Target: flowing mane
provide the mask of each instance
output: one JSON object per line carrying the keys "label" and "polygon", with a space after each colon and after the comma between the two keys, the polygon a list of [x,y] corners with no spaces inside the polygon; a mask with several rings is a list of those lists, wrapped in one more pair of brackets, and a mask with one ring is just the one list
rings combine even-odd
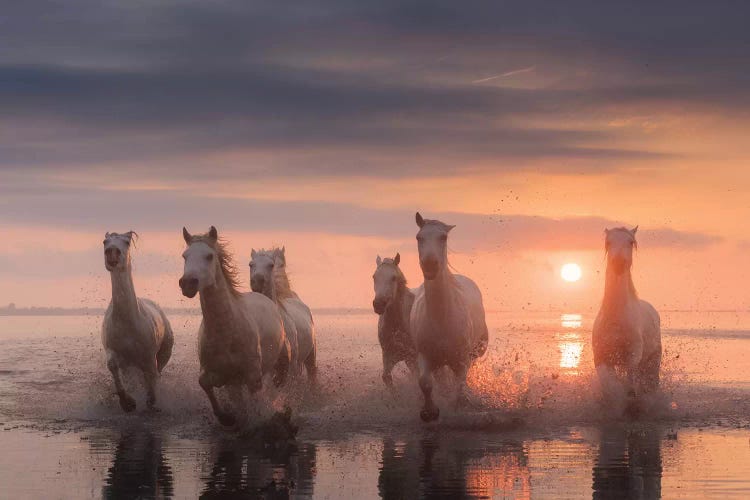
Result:
{"label": "flowing mane", "polygon": [[[609,228],[609,232],[625,232],[633,238],[634,248],[636,251],[638,247],[635,237],[632,237],[632,233],[625,227],[618,227],[610,229]],[[633,282],[632,273],[628,272],[628,286],[631,293],[635,298],[638,298],[638,293],[635,287]],[[608,253],[608,249],[605,243],[605,258]]]}
{"label": "flowing mane", "polygon": [[217,240],[210,237],[208,233],[191,236],[190,243],[203,242],[216,251],[222,273],[228,285],[230,292],[235,296],[240,296],[242,293],[240,289],[241,280],[237,269],[233,262],[233,258],[231,252],[229,252],[227,242],[220,238]]}
{"label": "flowing mane", "polygon": [[297,294],[292,291],[291,284],[286,269],[286,265],[285,256],[283,250],[277,247],[275,247],[270,250],[260,250],[263,252],[272,253],[273,257],[282,260],[285,264],[280,268],[275,265],[273,274],[274,280],[274,284],[276,296],[280,300],[291,298],[298,298]]}

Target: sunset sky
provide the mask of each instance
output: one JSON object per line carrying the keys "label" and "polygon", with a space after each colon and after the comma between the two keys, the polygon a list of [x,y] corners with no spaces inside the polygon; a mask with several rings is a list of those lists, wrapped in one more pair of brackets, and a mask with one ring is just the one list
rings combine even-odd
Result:
{"label": "sunset sky", "polygon": [[[661,309],[749,309],[750,187],[750,4],[745,2],[472,2],[334,1],[282,6],[276,1],[111,2],[70,0],[62,3],[15,2],[0,13],[0,304],[106,307],[110,291],[101,244],[105,231],[138,231],[142,236],[134,253],[136,289],[167,306],[197,306],[180,294],[182,226],[201,233],[212,224],[226,237],[247,280],[250,249],[284,244],[294,287],[312,307],[370,307],[375,256],[393,256],[398,250],[412,287],[422,282],[416,257],[414,211],[457,225],[450,238],[452,266],[479,282],[488,309],[554,309],[585,311],[598,308],[603,284],[603,228],[640,225],[634,275],[640,294]],[[563,283],[558,272],[565,262],[578,262],[584,271],[580,283]]]}

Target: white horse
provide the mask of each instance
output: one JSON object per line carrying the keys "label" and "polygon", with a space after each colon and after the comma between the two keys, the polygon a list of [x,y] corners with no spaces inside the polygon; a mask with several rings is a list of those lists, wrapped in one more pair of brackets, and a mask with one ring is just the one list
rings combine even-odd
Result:
{"label": "white horse", "polygon": [[393,259],[388,258],[382,259],[377,255],[376,262],[376,269],[373,275],[375,297],[373,301],[374,312],[379,315],[378,326],[378,338],[382,351],[383,371],[382,378],[387,387],[393,387],[392,370],[399,361],[404,361],[412,372],[416,374],[416,350],[410,332],[410,316],[415,297],[414,293],[407,286],[406,278],[399,268],[400,256],[398,252]]}
{"label": "white horse", "polygon": [[306,369],[309,380],[315,381],[317,372],[316,355],[316,335],[314,321],[310,310],[291,289],[286,270],[285,247],[268,250],[251,250],[250,275],[251,287],[253,291],[261,293],[273,300],[278,306],[284,320],[285,329],[290,343],[292,362],[295,372],[303,365]]}
{"label": "white horse", "polygon": [[283,384],[286,379],[290,362],[290,348],[285,335],[282,319],[275,304],[264,295],[252,292],[243,294],[238,290],[239,280],[225,244],[219,240],[216,228],[212,226],[206,235],[192,235],[183,227],[183,236],[188,247],[182,255],[185,261],[183,277],[178,281],[184,296],[191,298],[199,293],[203,319],[199,330],[200,386],[206,392],[214,413],[222,425],[229,426],[235,424],[235,417],[221,408],[214,393],[214,388],[227,385],[239,389],[245,387],[252,393],[261,390],[263,375],[273,373],[276,386]]}
{"label": "white horse", "polygon": [[631,270],[633,259],[633,251],[637,246],[635,237],[638,227],[631,230],[621,227],[605,230],[605,248],[607,259],[604,298],[594,324],[592,341],[595,366],[606,397],[610,396],[610,382],[616,379],[616,370],[624,371],[626,375],[628,396],[633,400],[640,393],[650,392],[658,388],[661,356],[660,316],[651,304],[639,299],[632,279]]}
{"label": "white horse", "polygon": [[174,341],[171,326],[165,314],[157,304],[150,300],[137,297],[134,288],[130,250],[136,233],[131,231],[121,234],[107,232],[103,243],[104,247],[105,267],[111,274],[112,298],[105,314],[102,330],[102,338],[107,360],[107,366],[112,375],[122,409],[128,413],[136,409],[136,402],[126,391],[121,380],[121,371],[130,366],[138,367],[143,374],[147,391],[147,404],[150,409],[154,408],[156,399],[155,392],[156,380],[170,358]]}
{"label": "white horse", "polygon": [[431,421],[438,418],[439,410],[432,400],[432,372],[446,365],[453,371],[459,382],[458,404],[467,402],[466,385],[467,372],[475,360],[486,352],[488,341],[488,330],[486,324],[481,292],[475,283],[467,277],[452,274],[449,269],[447,254],[448,232],[455,227],[436,220],[426,220],[416,212],[416,222],[419,228],[417,236],[420,265],[425,281],[422,289],[418,291],[410,316],[411,331],[416,344],[420,386],[424,395],[425,403],[420,415],[423,421]]}

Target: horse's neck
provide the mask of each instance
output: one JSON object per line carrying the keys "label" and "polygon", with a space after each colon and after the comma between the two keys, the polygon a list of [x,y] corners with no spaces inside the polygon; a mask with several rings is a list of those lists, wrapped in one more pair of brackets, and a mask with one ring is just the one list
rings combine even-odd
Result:
{"label": "horse's neck", "polygon": [[218,270],[217,275],[216,283],[212,286],[204,288],[200,293],[200,300],[203,317],[205,325],[205,329],[208,334],[220,333],[226,330],[226,326],[232,322],[234,317],[234,309],[236,298],[230,290],[229,285],[222,273]]}
{"label": "horse's neck", "polygon": [[274,272],[272,278],[274,290],[274,294],[281,298],[286,298],[293,297],[290,286],[289,280],[285,270],[280,270],[274,269]]}
{"label": "horse's neck", "polygon": [[451,307],[455,293],[455,278],[447,267],[443,267],[434,280],[424,280],[425,303],[427,312],[432,318],[447,318]]}
{"label": "horse's neck", "polygon": [[628,305],[637,300],[632,281],[632,276],[630,270],[618,275],[608,267],[606,272],[604,297],[602,308],[604,313],[609,316],[613,316],[622,313]]}
{"label": "horse's neck", "polygon": [[262,291],[263,295],[267,296],[270,299],[275,303],[279,304],[279,298],[277,292],[277,288],[275,282],[272,276],[272,280],[264,280],[264,287]]}
{"label": "horse's neck", "polygon": [[111,272],[112,295],[112,302],[113,314],[119,317],[132,319],[136,317],[138,313],[138,305],[132,277],[132,269],[129,261],[124,271],[115,271]]}
{"label": "horse's neck", "polygon": [[391,305],[386,309],[386,322],[394,330],[408,331],[409,320],[411,309],[414,299],[414,294],[404,285],[400,285],[397,292],[395,299]]}

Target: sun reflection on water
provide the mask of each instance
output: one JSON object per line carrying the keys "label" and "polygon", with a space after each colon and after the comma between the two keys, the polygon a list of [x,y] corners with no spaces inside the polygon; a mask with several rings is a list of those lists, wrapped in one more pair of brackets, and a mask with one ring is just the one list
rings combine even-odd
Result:
{"label": "sun reflection on water", "polygon": [[558,348],[560,355],[559,367],[566,370],[566,372],[572,375],[578,374],[578,370],[584,346],[580,329],[582,326],[582,316],[579,314],[563,314],[561,317],[561,326],[566,330],[556,335],[558,343]]}

